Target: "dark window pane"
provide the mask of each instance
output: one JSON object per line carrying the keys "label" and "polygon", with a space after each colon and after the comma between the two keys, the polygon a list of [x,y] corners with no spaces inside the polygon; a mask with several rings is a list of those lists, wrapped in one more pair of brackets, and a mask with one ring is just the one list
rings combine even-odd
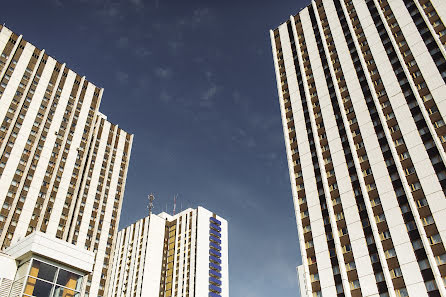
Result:
{"label": "dark window pane", "polygon": [[34,296],[43,297],[50,297],[51,290],[53,285],[44,281],[38,280],[31,277],[28,280],[27,285],[25,289],[25,294]]}
{"label": "dark window pane", "polygon": [[57,268],[51,265],[35,260],[33,260],[33,264],[31,270],[30,275],[35,277],[53,282],[55,277],[55,274],[57,270]]}
{"label": "dark window pane", "polygon": [[79,275],[60,269],[58,276],[57,283],[58,284],[67,287],[71,289],[80,290],[80,288],[82,277]]}
{"label": "dark window pane", "polygon": [[73,290],[72,290],[65,288],[60,287],[56,287],[55,291],[53,295],[53,297],[80,297],[80,293]]}

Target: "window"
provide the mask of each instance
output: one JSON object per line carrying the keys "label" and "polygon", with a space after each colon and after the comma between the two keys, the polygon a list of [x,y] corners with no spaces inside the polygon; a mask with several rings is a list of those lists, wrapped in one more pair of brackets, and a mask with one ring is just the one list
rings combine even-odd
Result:
{"label": "window", "polygon": [[381,204],[381,201],[379,197],[377,198],[376,198],[372,200],[371,201],[372,208],[373,207]]}
{"label": "window", "polygon": [[401,267],[397,267],[391,270],[390,271],[391,277],[394,278],[400,277],[402,276],[402,272],[400,268]]}
{"label": "window", "polygon": [[418,182],[414,182],[416,183],[410,184],[411,190],[413,192],[418,190],[421,189],[421,184]]}
{"label": "window", "polygon": [[434,220],[432,216],[427,216],[429,217],[423,217],[422,220],[424,226],[426,226],[434,223]]}
{"label": "window", "polygon": [[365,177],[372,174],[372,172],[371,168],[366,168],[368,169],[363,170],[363,176]]}
{"label": "window", "polygon": [[390,232],[387,230],[380,233],[380,238],[381,240],[385,240],[391,238]]}
{"label": "window", "polygon": [[338,265],[334,266],[333,265],[332,271],[333,269],[333,274],[335,275],[339,275],[340,274],[340,270]]}
{"label": "window", "polygon": [[339,236],[343,236],[347,234],[348,234],[347,228],[342,228],[340,229],[339,230]]}
{"label": "window", "polygon": [[406,158],[410,158],[409,152],[405,152],[401,154],[400,155],[400,160],[402,161],[408,159]]}
{"label": "window", "polygon": [[356,266],[354,261],[347,263],[346,266],[346,270],[349,271],[356,269]]}
{"label": "window", "polygon": [[446,254],[443,254],[435,257],[437,264],[437,265],[441,265],[446,264]]}
{"label": "window", "polygon": [[406,223],[406,227],[408,232],[412,231],[417,229],[416,225],[414,221],[409,221],[411,222]]}
{"label": "window", "polygon": [[418,263],[418,264],[420,268],[420,270],[430,269],[428,268],[430,268],[429,261],[426,259],[422,259],[424,260],[420,260]]}
{"label": "window", "polygon": [[397,297],[409,297],[409,295],[406,288],[399,288],[401,289],[396,289],[395,292]]}
{"label": "window", "polygon": [[436,284],[434,280],[429,280],[431,281],[426,281],[425,284],[427,291],[429,292],[437,290],[437,288]]}
{"label": "window", "polygon": [[426,198],[421,198],[423,199],[416,200],[417,207],[420,208],[426,206],[428,204]]}
{"label": "window", "polygon": [[394,248],[387,250],[385,252],[386,259],[393,258],[391,257],[396,257],[396,252]]}
{"label": "window", "polygon": [[441,234],[436,234],[434,235],[433,235],[428,238],[431,245],[434,245],[438,243],[442,242],[440,235]]}
{"label": "window", "polygon": [[360,285],[359,280],[353,280],[355,281],[351,281],[350,284],[350,289],[353,290],[360,288]]}
{"label": "window", "polygon": [[337,284],[336,285],[336,290],[337,294],[343,293],[344,291],[343,292],[343,287],[341,283]]}
{"label": "window", "polygon": [[345,244],[347,245],[342,246],[342,251],[343,253],[347,253],[351,251],[352,249],[350,244]]}
{"label": "window", "polygon": [[384,222],[386,219],[384,213],[380,214],[376,216],[375,217],[376,223]]}
{"label": "window", "polygon": [[434,124],[435,128],[439,128],[445,125],[445,122],[442,120],[441,120],[434,122]]}
{"label": "window", "polygon": [[412,167],[409,167],[404,170],[406,176],[410,175],[414,173],[415,173],[415,169],[412,165]]}
{"label": "window", "polygon": [[401,138],[394,140],[395,147],[396,146],[398,146],[404,144],[404,139],[402,138]]}
{"label": "window", "polygon": [[379,273],[375,274],[375,278],[377,283],[385,281],[384,276],[382,272],[377,272]]}

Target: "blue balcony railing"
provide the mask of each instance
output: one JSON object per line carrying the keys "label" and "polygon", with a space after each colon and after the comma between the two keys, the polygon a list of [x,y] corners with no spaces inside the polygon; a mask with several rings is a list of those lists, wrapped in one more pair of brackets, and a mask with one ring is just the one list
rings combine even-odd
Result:
{"label": "blue balcony railing", "polygon": [[212,255],[216,257],[221,257],[221,253],[213,249],[210,249],[210,255]]}
{"label": "blue balcony railing", "polygon": [[211,276],[209,278],[210,283],[211,283],[217,286],[221,286],[222,282],[216,278]]}
{"label": "blue balcony railing", "polygon": [[221,293],[221,288],[217,286],[210,284],[209,286],[209,290],[212,291],[216,292],[217,293]]}
{"label": "blue balcony railing", "polygon": [[210,228],[212,228],[219,232],[221,232],[221,227],[220,227],[215,224],[214,225],[211,221],[210,226]]}
{"label": "blue balcony railing", "polygon": [[222,277],[221,273],[218,272],[214,270],[210,269],[209,271],[209,275],[212,277],[216,278],[220,278]]}
{"label": "blue balcony railing", "polygon": [[210,262],[211,261],[213,261],[219,264],[223,263],[220,261],[222,260],[218,258],[211,255],[209,257]]}
{"label": "blue balcony railing", "polygon": [[210,244],[210,247],[212,247],[217,250],[220,251],[221,250],[221,246],[218,244],[216,244],[212,242],[208,243]]}
{"label": "blue balcony railing", "polygon": [[215,223],[215,224],[220,226],[221,225],[221,221],[218,220],[218,219],[211,217],[210,216],[210,221],[214,223]]}
{"label": "blue balcony railing", "polygon": [[210,236],[210,240],[211,240],[218,244],[221,244],[221,240],[220,239],[215,237],[211,235]]}
{"label": "blue balcony railing", "polygon": [[210,235],[214,236],[215,237],[220,238],[221,236],[221,234],[216,231],[215,231],[211,229],[210,230]]}
{"label": "blue balcony railing", "polygon": [[209,266],[210,268],[215,270],[219,272],[221,271],[221,266],[213,263],[211,262],[210,261]]}

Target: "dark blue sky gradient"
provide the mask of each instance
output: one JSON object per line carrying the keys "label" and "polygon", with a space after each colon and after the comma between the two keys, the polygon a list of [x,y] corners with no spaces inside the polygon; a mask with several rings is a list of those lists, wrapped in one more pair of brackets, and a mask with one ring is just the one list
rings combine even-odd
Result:
{"label": "dark blue sky gradient", "polygon": [[179,194],[177,209],[200,205],[225,217],[229,221],[230,275],[230,295],[248,297],[299,296],[295,268],[300,262],[296,230],[269,37],[269,29],[274,28],[305,6],[307,1],[167,1],[119,0],[35,1],[15,0],[2,3],[0,21],[38,47],[46,49],[48,53],[105,90],[100,110],[114,123],[135,135],[121,218],[121,228],[147,215],[147,193],[155,192],[156,197],[154,212],[172,211],[174,194]]}

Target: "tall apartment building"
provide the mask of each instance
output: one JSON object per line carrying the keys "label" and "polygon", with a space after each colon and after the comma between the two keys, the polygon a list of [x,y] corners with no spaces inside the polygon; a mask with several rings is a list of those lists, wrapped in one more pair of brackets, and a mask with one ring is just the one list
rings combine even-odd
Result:
{"label": "tall apartment building", "polygon": [[444,118],[446,114],[446,26],[446,2],[442,0],[316,0],[276,29],[270,32],[286,146],[303,266],[298,269],[303,296],[409,296],[413,297],[446,296],[445,284],[446,280],[446,166],[446,128]]}
{"label": "tall apartment building", "polygon": [[0,229],[0,247],[5,249],[35,231],[39,231],[89,250],[96,254],[94,270],[83,286],[88,296],[105,296],[113,241],[116,236],[133,136],[107,121],[106,117],[98,111],[102,96],[102,90],[47,54],[4,27],[0,26]]}
{"label": "tall apartment building", "polygon": [[228,248],[227,221],[202,207],[196,209],[187,209],[178,214],[173,216],[163,213],[156,215],[152,214],[122,230],[118,234],[115,251],[113,257],[113,271],[108,292],[110,297],[156,296],[165,297],[173,296],[190,297],[229,297],[228,266]]}

